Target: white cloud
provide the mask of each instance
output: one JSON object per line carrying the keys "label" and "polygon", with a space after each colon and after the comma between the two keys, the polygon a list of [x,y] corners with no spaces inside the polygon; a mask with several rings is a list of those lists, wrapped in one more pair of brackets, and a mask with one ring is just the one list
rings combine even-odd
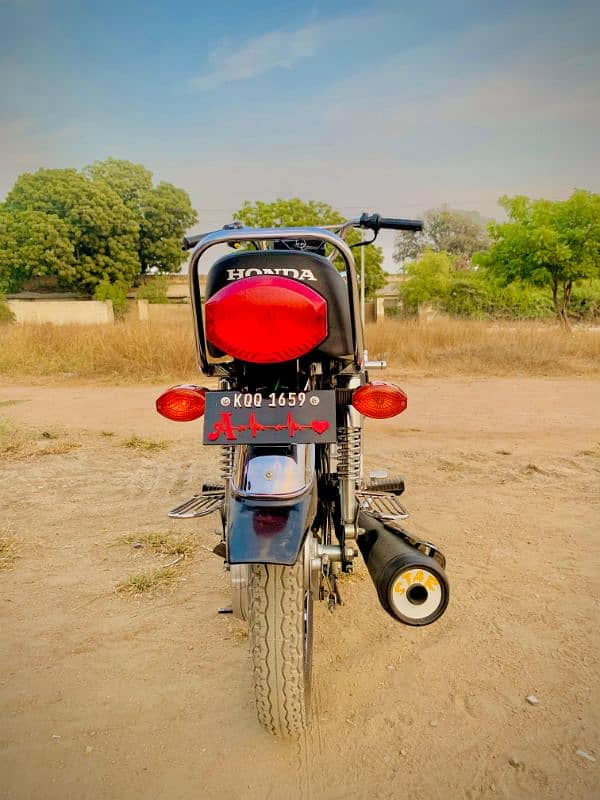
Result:
{"label": "white cloud", "polygon": [[266,33],[248,40],[236,49],[228,44],[223,44],[211,53],[210,58],[212,69],[206,73],[190,79],[189,84],[192,88],[203,91],[209,91],[227,83],[252,79],[274,69],[292,69],[298,62],[314,55],[316,51],[319,37],[317,28],[313,26],[306,26],[293,31],[277,31]]}
{"label": "white cloud", "polygon": [[227,38],[209,54],[210,68],[204,73],[190,78],[187,83],[190,88],[201,91],[210,91],[228,83],[253,79],[275,69],[291,70],[301,62],[311,58],[331,43],[339,45],[341,41],[347,49],[360,41],[367,31],[372,37],[378,29],[384,29],[397,23],[400,18],[399,11],[371,11],[361,14],[350,14],[321,19],[294,29],[270,31],[238,43]]}

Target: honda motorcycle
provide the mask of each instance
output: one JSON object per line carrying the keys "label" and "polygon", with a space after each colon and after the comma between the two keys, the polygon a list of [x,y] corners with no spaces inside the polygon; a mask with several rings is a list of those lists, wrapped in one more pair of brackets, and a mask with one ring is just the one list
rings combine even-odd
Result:
{"label": "honda motorcycle", "polygon": [[[212,233],[184,238],[184,249],[192,249],[189,278],[200,372],[214,378],[214,389],[189,384],[171,387],[156,400],[157,412],[174,421],[192,421],[204,416],[203,445],[220,448],[221,477],[203,485],[200,492],[170,512],[169,517],[185,519],[220,513],[220,540],[213,551],[222,558],[231,578],[231,608],[223,609],[248,622],[257,714],[261,726],[278,736],[299,734],[309,722],[314,601],[326,601],[332,609],[341,602],[337,576],[351,572],[360,551],[384,609],[396,620],[411,626],[429,625],[445,612],[449,596],[444,557],[438,548],[402,527],[408,515],[399,498],[405,489],[403,480],[380,471],[365,478],[362,471],[362,418],[386,419],[400,414],[407,406],[406,394],[394,384],[369,379],[368,370],[385,364],[367,361],[359,303],[359,287],[352,249],[344,238],[353,227],[372,231],[371,243],[381,229],[418,231],[423,223],[364,214],[338,226],[250,229],[235,223]],[[208,272],[205,297],[200,296],[199,262],[211,247],[228,244],[236,251],[217,259]]]}

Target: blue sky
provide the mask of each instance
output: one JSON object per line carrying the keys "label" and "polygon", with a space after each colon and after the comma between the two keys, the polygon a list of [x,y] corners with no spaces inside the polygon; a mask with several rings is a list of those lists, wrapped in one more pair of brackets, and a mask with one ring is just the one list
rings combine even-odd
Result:
{"label": "blue sky", "polygon": [[110,155],[143,163],[160,178],[186,188],[200,214],[199,230],[220,226],[243,201],[295,195],[327,201],[350,216],[364,209],[407,217],[442,203],[499,215],[496,200],[503,193],[561,198],[577,186],[600,191],[600,4],[596,2],[451,2],[435,0],[420,2],[228,2],[52,2],[48,0],[0,0],[0,198],[20,173],[42,167],[81,166]]}

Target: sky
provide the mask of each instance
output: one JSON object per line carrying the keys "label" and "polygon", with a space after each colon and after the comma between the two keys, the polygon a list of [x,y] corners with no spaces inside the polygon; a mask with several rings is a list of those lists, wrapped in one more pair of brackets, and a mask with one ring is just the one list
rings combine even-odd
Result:
{"label": "sky", "polygon": [[[568,2],[450,2],[443,0],[412,2],[299,2],[264,0],[224,3],[106,0],[101,3],[42,0],[0,0],[0,199],[21,173],[44,167],[79,167],[112,156],[145,164],[158,180],[170,181],[187,190],[199,215],[198,232],[220,227],[244,201],[296,196],[328,202],[348,217],[374,210],[386,216],[418,217],[425,210],[443,204],[501,218],[497,198],[507,193],[561,200],[576,187],[600,192],[600,2]],[[392,268],[390,234],[384,241],[387,268]]]}

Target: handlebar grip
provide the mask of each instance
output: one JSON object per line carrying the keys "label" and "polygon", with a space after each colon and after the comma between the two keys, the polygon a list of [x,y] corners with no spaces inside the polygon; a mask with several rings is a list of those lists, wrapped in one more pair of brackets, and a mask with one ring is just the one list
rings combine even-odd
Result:
{"label": "handlebar grip", "polygon": [[402,230],[404,231],[419,232],[423,230],[423,222],[420,220],[416,220],[392,218],[387,218],[379,217],[379,227],[383,229]]}
{"label": "handlebar grip", "polygon": [[182,250],[185,251],[191,249],[202,239],[208,234],[205,233],[199,234],[182,237]]}

